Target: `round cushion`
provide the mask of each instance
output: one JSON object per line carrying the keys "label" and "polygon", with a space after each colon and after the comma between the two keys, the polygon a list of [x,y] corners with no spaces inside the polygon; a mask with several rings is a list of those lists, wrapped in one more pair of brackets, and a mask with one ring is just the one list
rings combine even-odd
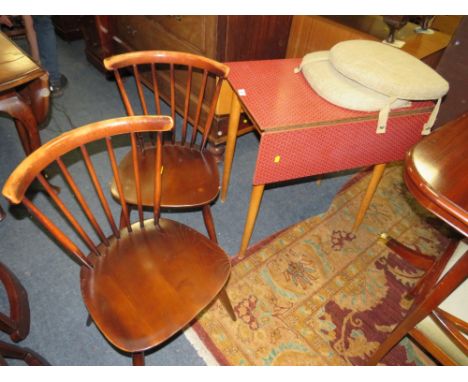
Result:
{"label": "round cushion", "polygon": [[[316,93],[329,102],[339,106],[353,110],[364,111],[377,111],[383,108],[390,101],[390,97],[363,86],[357,82],[349,79],[336,70],[331,64],[329,60],[329,51],[319,51],[305,55],[301,63],[300,68],[305,78]],[[397,100],[391,104],[391,108],[398,108],[410,106],[412,103],[402,100]]]}
{"label": "round cushion", "polygon": [[335,69],[348,78],[357,82],[366,87],[388,96],[411,100],[431,100],[440,98],[448,92],[449,83],[430,67],[418,59],[399,49],[380,42],[363,40],[350,40],[337,43],[330,51],[330,60]]}

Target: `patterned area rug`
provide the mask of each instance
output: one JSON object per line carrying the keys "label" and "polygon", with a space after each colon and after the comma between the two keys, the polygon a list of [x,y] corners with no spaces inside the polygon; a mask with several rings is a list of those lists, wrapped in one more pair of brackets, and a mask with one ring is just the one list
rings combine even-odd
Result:
{"label": "patterned area rug", "polygon": [[[223,365],[363,365],[409,308],[407,300],[402,297],[417,281],[423,273],[407,264],[376,240],[379,233],[386,232],[404,243],[429,255],[439,255],[449,242],[439,231],[441,224],[422,209],[407,191],[402,179],[402,165],[392,165],[387,168],[363,224],[355,234],[351,230],[355,215],[369,180],[369,174],[349,184],[335,198],[328,211],[322,215],[310,218],[285,230],[252,248],[246,258],[235,261],[227,290],[238,317],[238,321],[233,323],[218,300],[200,316],[193,329],[217,362]],[[433,363],[410,340],[405,339],[382,360],[387,365],[421,365]]]}

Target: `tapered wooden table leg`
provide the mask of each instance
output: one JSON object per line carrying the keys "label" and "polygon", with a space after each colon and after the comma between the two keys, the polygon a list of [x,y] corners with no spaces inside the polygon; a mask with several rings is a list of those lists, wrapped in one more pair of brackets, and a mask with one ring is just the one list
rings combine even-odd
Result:
{"label": "tapered wooden table leg", "polygon": [[386,166],[386,164],[376,164],[373,169],[373,172],[367,189],[362,201],[353,226],[353,231],[356,231],[359,227],[363,220],[374,194],[382,176]]}
{"label": "tapered wooden table leg", "polygon": [[259,209],[265,185],[255,185],[253,187],[250,202],[243,234],[240,249],[238,254],[239,258],[245,257],[244,256],[247,248],[252,234]]}
{"label": "tapered wooden table leg", "polygon": [[240,118],[241,108],[240,101],[235,93],[232,98],[231,108],[229,121],[225,155],[223,175],[221,193],[221,200],[223,203],[226,199],[232,165],[234,154],[236,142],[238,127]]}

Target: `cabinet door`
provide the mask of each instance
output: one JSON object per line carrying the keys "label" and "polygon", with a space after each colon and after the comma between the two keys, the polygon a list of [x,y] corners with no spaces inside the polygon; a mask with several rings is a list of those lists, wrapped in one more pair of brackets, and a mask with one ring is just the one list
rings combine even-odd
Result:
{"label": "cabinet door", "polygon": [[220,61],[234,61],[251,60],[274,59],[285,57],[291,23],[292,21],[292,16],[227,16],[226,36],[220,57]]}

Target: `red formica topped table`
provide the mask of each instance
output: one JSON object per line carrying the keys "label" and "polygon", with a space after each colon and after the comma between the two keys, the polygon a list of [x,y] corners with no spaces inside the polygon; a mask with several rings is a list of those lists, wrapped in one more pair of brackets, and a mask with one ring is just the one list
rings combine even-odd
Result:
{"label": "red formica topped table", "polygon": [[236,136],[241,108],[247,113],[261,137],[253,180],[253,189],[239,255],[243,255],[248,245],[254,226],[265,184],[371,165],[375,165],[373,175],[356,220],[355,229],[360,224],[385,167],[385,163],[403,159],[406,151],[422,138],[421,132],[434,106],[433,101],[413,102],[412,106],[391,111],[385,134],[376,134],[378,112],[364,112],[348,110],[329,103],[313,91],[301,73],[294,73],[294,68],[300,65],[300,59],[281,59],[279,60],[249,61],[228,63],[230,70],[228,81],[237,97],[233,97],[228,132],[221,196],[222,201],[226,199],[235,146]]}

